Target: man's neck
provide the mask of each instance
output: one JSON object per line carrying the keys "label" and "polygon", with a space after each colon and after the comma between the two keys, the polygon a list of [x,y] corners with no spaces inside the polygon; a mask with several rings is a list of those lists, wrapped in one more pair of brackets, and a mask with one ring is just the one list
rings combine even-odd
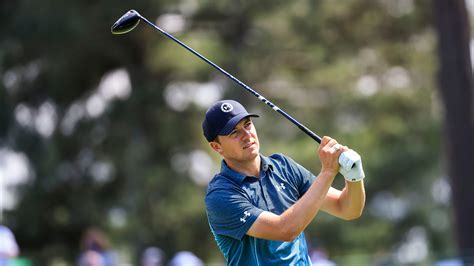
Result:
{"label": "man's neck", "polygon": [[252,176],[259,177],[261,164],[261,158],[259,154],[254,160],[248,161],[236,161],[232,160],[224,159],[228,167],[229,167],[233,170],[242,174],[246,176]]}

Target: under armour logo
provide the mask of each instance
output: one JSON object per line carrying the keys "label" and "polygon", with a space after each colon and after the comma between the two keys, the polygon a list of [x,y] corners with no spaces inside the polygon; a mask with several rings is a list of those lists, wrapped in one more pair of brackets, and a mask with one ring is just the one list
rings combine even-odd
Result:
{"label": "under armour logo", "polygon": [[250,216],[251,215],[250,212],[246,211],[244,212],[244,216],[241,218],[240,219],[241,222],[245,223],[246,222],[246,218]]}
{"label": "under armour logo", "polygon": [[277,185],[276,188],[279,193],[280,191],[285,189],[286,188],[284,184],[285,183],[280,183],[280,185]]}
{"label": "under armour logo", "polygon": [[229,103],[223,103],[221,106],[221,110],[226,113],[231,112],[233,110],[233,106]]}

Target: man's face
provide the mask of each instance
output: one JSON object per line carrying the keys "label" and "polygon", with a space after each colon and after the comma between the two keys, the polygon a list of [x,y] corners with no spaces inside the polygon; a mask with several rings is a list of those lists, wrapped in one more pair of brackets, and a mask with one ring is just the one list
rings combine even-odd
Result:
{"label": "man's face", "polygon": [[226,136],[218,136],[218,142],[211,142],[211,147],[216,151],[222,155],[224,159],[238,161],[247,161],[255,159],[259,154],[259,142],[256,130],[251,119],[248,117],[241,120],[236,126],[230,134]]}

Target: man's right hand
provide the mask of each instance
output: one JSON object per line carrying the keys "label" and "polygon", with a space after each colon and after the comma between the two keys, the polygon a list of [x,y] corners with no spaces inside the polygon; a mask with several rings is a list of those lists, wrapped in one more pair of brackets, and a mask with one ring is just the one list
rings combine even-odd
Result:
{"label": "man's right hand", "polygon": [[331,138],[327,136],[324,136],[319,147],[318,151],[320,159],[322,165],[321,169],[321,173],[327,173],[333,175],[331,176],[336,176],[339,171],[339,158],[341,154],[345,151],[350,150],[345,146],[340,145],[336,140]]}

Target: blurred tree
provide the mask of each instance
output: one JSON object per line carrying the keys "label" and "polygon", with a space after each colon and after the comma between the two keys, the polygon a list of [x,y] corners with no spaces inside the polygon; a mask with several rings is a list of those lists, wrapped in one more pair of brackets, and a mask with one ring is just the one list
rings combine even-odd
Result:
{"label": "blurred tree", "polygon": [[474,164],[474,86],[472,76],[472,64],[469,46],[471,41],[468,15],[465,1],[444,1],[436,0],[433,5],[438,36],[438,51],[440,62],[439,77],[439,89],[442,96],[445,113],[445,141],[448,163],[448,173],[451,181],[455,231],[460,254],[467,264],[474,264],[474,222],[474,200],[471,189],[474,185],[472,169]]}
{"label": "blurred tree", "polygon": [[0,2],[0,13],[4,19],[0,44],[0,148],[24,154],[29,163],[30,181],[18,187],[19,200],[16,207],[5,214],[5,221],[15,230],[23,255],[34,258],[37,265],[48,265],[55,261],[73,262],[79,251],[79,239],[83,230],[91,225],[103,228],[111,236],[112,246],[134,260],[146,246],[159,246],[169,258],[179,250],[190,250],[208,262],[221,262],[222,258],[209,231],[203,201],[207,182],[219,165],[218,157],[211,153],[201,133],[202,116],[212,101],[222,98],[235,98],[263,116],[256,121],[264,154],[279,152],[286,153],[314,172],[318,172],[317,145],[292,125],[194,56],[142,24],[126,36],[110,35],[111,24],[131,7],[168,30],[175,36],[263,94],[319,134],[335,136],[362,154],[367,176],[367,208],[362,218],[354,222],[339,221],[321,213],[307,231],[308,238],[318,237],[338,262],[349,264],[358,253],[366,257],[354,259],[363,265],[381,259],[399,260],[415,239],[431,252],[401,263],[409,263],[449,255],[452,244],[447,236],[450,232],[440,151],[440,117],[434,89],[435,57],[430,0],[379,1],[347,1],[336,4],[328,0],[274,1],[139,1],[132,7],[127,2],[53,1],[40,2],[22,0]]}

